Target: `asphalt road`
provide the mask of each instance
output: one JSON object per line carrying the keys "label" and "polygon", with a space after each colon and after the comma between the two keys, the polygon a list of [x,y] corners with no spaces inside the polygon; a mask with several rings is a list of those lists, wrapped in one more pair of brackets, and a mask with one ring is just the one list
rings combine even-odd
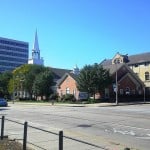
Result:
{"label": "asphalt road", "polygon": [[[141,150],[150,150],[150,104],[137,105],[115,106],[100,107],[95,105],[90,107],[72,106],[33,105],[28,105],[20,104],[9,104],[9,107],[5,108],[0,108],[0,115],[5,115],[5,118],[11,119],[20,122],[28,121],[28,124],[34,126],[57,133],[61,130],[63,130],[64,135],[73,138],[81,140],[99,146],[99,148],[85,144],[72,140],[64,138],[64,149],[67,150],[94,150],[103,149],[118,150],[122,150],[126,147]],[[51,150],[58,149],[58,136],[41,132],[31,128],[28,128],[28,141],[29,141],[40,147],[43,147],[43,150]],[[23,127],[21,126],[6,120],[5,134],[7,134],[12,138],[22,139],[23,134]],[[36,150],[41,148],[35,148]]]}

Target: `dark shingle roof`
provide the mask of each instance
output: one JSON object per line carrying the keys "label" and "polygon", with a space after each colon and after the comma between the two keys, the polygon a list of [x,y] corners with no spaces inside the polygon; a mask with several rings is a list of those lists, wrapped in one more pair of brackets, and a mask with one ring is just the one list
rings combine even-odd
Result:
{"label": "dark shingle roof", "polygon": [[109,72],[111,75],[115,73],[117,68],[118,71],[122,66],[126,65],[122,63],[118,64],[117,63],[117,67],[116,64],[103,66],[104,69],[109,70]]}
{"label": "dark shingle roof", "polygon": [[59,79],[66,73],[70,73],[72,70],[65,69],[55,68],[50,68],[50,69],[54,75],[54,78]]}
{"label": "dark shingle roof", "polygon": [[78,75],[73,73],[68,73],[76,82]]}
{"label": "dark shingle roof", "polygon": [[65,73],[61,79],[59,81],[58,79],[57,86],[58,86],[65,80],[67,76],[71,76],[76,82],[77,78],[78,75],[77,75],[73,73]]}
{"label": "dark shingle roof", "polygon": [[[128,56],[128,60],[129,60],[127,64],[129,65],[133,64],[137,64],[145,62],[150,62],[150,52],[145,53],[139,54]],[[113,64],[112,63],[112,59],[106,59],[100,63],[101,65],[106,66]]]}
{"label": "dark shingle roof", "polygon": [[[125,66],[128,71],[128,75],[129,74],[133,77],[135,77],[133,78],[143,86],[145,85],[143,83],[137,75],[136,76],[132,69],[130,69],[130,68],[127,64],[123,63],[119,63],[121,64],[117,64],[117,67],[115,64],[111,65],[104,66],[103,65],[104,69],[110,70],[109,71],[112,76],[115,72],[116,74],[116,68],[117,70],[117,71],[124,66],[124,68]],[[119,78],[122,79],[122,78],[123,77]]]}
{"label": "dark shingle roof", "polygon": [[112,59],[107,59],[103,60],[100,64],[100,65],[105,66],[113,65],[112,64]]}
{"label": "dark shingle roof", "polygon": [[130,64],[128,65],[133,64],[145,62],[150,62],[150,52],[146,53],[145,53],[134,55],[132,55],[128,57],[129,61],[127,64]]}

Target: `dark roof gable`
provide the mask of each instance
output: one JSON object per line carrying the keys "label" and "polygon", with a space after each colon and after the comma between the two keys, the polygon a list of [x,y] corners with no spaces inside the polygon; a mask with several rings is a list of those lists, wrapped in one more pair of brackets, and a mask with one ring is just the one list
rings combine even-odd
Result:
{"label": "dark roof gable", "polygon": [[138,55],[132,55],[127,58],[129,58],[129,62],[127,63],[128,65],[132,64],[136,64],[137,62],[137,64],[145,62],[150,62],[150,52],[146,52],[148,53],[136,54]]}
{"label": "dark roof gable", "polygon": [[64,69],[56,68],[51,68],[50,66],[50,70],[51,70],[53,74],[55,79],[60,79],[65,73],[69,73],[73,70]]}
{"label": "dark roof gable", "polygon": [[77,80],[77,76],[79,76],[73,73],[65,73],[62,77],[57,83],[57,87],[58,86],[69,76],[70,76],[76,81]]}
{"label": "dark roof gable", "polygon": [[[128,56],[128,60],[127,64],[129,65],[133,64],[137,64],[146,62],[150,62],[150,52],[145,53],[139,54]],[[112,59],[107,59],[103,60],[100,64],[104,66],[112,65]],[[123,54],[122,56],[124,56]]]}

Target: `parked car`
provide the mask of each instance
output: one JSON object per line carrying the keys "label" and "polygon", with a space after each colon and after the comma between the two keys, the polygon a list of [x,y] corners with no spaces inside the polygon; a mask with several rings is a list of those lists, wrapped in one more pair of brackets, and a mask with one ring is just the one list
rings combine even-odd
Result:
{"label": "parked car", "polygon": [[7,107],[8,105],[7,100],[3,98],[0,98],[0,107]]}

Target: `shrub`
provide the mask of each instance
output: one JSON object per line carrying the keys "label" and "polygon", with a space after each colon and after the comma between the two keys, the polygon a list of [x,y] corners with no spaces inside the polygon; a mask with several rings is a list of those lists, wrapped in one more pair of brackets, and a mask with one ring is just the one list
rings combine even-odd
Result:
{"label": "shrub", "polygon": [[124,150],[130,150],[130,148],[124,148]]}
{"label": "shrub", "polygon": [[88,101],[88,103],[92,104],[96,102],[97,101],[91,98],[89,98]]}
{"label": "shrub", "polygon": [[53,93],[55,94],[51,94],[49,98],[51,100],[58,100],[59,96],[58,93]]}
{"label": "shrub", "polygon": [[62,100],[67,101],[74,101],[75,99],[74,95],[72,94],[67,94],[62,96]]}

